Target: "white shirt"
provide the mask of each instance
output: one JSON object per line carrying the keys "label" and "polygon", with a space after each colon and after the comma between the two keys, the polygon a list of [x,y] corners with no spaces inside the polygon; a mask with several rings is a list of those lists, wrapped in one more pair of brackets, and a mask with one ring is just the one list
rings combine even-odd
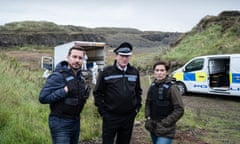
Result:
{"label": "white shirt", "polygon": [[118,69],[125,72],[127,70],[127,66],[126,65],[123,69],[117,62],[116,64]]}

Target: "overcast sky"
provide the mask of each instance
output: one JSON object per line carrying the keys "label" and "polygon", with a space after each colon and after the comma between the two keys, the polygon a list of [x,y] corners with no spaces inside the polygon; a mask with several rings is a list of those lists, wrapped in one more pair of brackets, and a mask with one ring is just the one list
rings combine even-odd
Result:
{"label": "overcast sky", "polygon": [[153,31],[176,32],[185,32],[190,31],[205,15],[212,15],[216,16],[224,10],[240,10],[240,0],[0,0],[1,4],[0,13],[0,26],[10,22],[29,20],[44,21],[48,21],[63,25],[69,25],[82,26],[91,28],[100,27],[111,27],[134,28],[144,31],[149,30]]}

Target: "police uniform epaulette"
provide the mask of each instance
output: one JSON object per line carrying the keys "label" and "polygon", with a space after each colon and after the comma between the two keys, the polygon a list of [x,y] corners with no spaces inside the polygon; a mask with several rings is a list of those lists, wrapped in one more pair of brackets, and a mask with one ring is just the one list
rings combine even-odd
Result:
{"label": "police uniform epaulette", "polygon": [[163,89],[164,88],[168,89],[170,86],[170,84],[168,83],[164,83],[163,85]]}
{"label": "police uniform epaulette", "polygon": [[156,85],[155,82],[152,82],[151,85],[152,86]]}

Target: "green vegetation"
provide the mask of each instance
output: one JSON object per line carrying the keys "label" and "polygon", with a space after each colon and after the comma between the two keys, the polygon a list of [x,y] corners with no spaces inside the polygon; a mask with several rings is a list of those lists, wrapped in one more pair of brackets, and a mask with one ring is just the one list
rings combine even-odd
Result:
{"label": "green vegetation", "polygon": [[141,52],[141,50],[134,50],[138,52],[134,52],[134,54],[131,59],[131,64],[135,66],[139,70],[142,72],[147,72],[145,71],[150,72],[147,74],[151,73],[153,64],[157,61],[161,60],[165,60],[162,55],[168,48],[169,47],[156,47],[143,51],[145,52]]}
{"label": "green vegetation", "polygon": [[45,32],[49,33],[52,32],[61,32],[65,30],[63,29],[54,23],[45,21],[25,21],[21,22],[13,22],[6,24],[5,25],[0,27],[0,30],[2,34],[4,31],[11,32],[11,31],[15,33],[18,32],[26,32],[31,33],[42,32],[40,33]]}
{"label": "green vegetation", "polygon": [[160,46],[165,46],[174,41],[182,34],[180,33],[167,32],[149,31],[140,31],[136,29],[130,28],[113,28],[115,27],[109,28],[105,27],[99,28],[89,28],[80,26],[68,25],[58,25],[52,22],[42,21],[20,21],[18,22],[14,22],[8,23],[4,25],[0,25],[0,37],[1,41],[0,45],[5,49],[11,46],[36,45],[46,45],[54,47],[56,45],[64,43],[71,41],[85,41],[106,42],[108,46],[112,47],[116,47],[124,41],[128,41],[132,43],[134,47],[138,47],[147,48],[162,45]]}
{"label": "green vegetation", "polygon": [[177,123],[178,129],[179,129],[183,132],[194,133],[194,136],[198,139],[207,143],[221,144],[224,143],[238,143],[239,137],[240,139],[239,130],[240,125],[239,123],[239,119],[237,119],[233,118],[237,111],[224,111],[208,107],[206,109],[202,108],[197,108],[193,109],[187,108],[185,109],[185,113],[182,119]]}
{"label": "green vegetation", "polygon": [[[38,98],[39,92],[44,82],[45,81],[41,78],[42,72],[38,71],[31,71],[23,68],[21,64],[14,59],[10,58],[5,55],[1,53],[0,58],[0,71],[1,75],[0,80],[0,121],[0,144],[13,144],[17,143],[32,144],[44,144],[51,143],[50,133],[48,126],[48,119],[49,109],[48,105],[43,105],[39,103]],[[81,122],[81,139],[87,140],[96,138],[100,136],[101,125],[101,121],[98,116],[95,106],[94,107],[92,98],[90,98],[83,111]]]}
{"label": "green vegetation", "polygon": [[160,60],[164,60],[169,62],[173,62],[175,61],[182,65],[189,60],[194,57],[198,56],[216,54],[225,54],[240,53],[240,25],[235,25],[229,29],[225,29],[225,32],[221,25],[213,25],[200,32],[191,32],[184,35],[179,43],[176,47],[161,47],[149,48],[149,50],[145,50],[145,52],[141,52],[141,48],[134,50],[134,54],[132,57],[131,63],[135,66],[141,71],[151,70],[152,64]]}
{"label": "green vegetation", "polygon": [[169,51],[164,54],[163,53],[163,58],[168,60],[171,61],[176,61],[180,60],[184,62],[188,61],[189,60],[194,57],[203,55],[216,54],[239,53],[240,51],[240,40],[239,33],[240,29],[239,25],[237,26],[232,27],[223,31],[223,27],[219,25],[212,25],[205,30],[201,32],[197,33],[192,32],[185,35],[178,45]]}
{"label": "green vegetation", "polygon": [[15,59],[11,59],[2,54],[0,56],[0,71],[1,75],[0,80],[0,104],[0,143],[6,144],[23,143],[27,144],[34,143],[49,143],[49,136],[45,134],[50,132],[45,128],[47,123],[47,116],[48,110],[37,103],[38,98],[37,98],[41,82],[39,78],[40,73],[21,68],[21,64],[16,61]]}

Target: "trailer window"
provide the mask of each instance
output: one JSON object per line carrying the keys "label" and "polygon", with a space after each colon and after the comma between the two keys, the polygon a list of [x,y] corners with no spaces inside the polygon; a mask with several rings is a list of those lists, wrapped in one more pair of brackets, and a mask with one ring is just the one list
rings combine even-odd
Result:
{"label": "trailer window", "polygon": [[186,64],[185,71],[187,72],[201,70],[203,68],[204,60],[205,59],[200,58],[202,59],[196,59],[191,62],[187,65]]}
{"label": "trailer window", "polygon": [[41,67],[42,69],[46,69],[50,71],[53,71],[53,58],[51,57],[46,56],[42,56],[41,63]]}

